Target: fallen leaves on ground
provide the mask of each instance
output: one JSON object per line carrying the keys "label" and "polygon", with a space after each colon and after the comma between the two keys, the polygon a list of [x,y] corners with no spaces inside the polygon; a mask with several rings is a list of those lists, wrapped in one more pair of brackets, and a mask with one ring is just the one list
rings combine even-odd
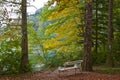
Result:
{"label": "fallen leaves on ground", "polygon": [[57,70],[51,71],[53,70],[48,70],[50,71],[36,72],[26,74],[22,74],[11,76],[3,75],[5,76],[0,76],[0,80],[120,80],[120,74],[113,75],[111,74],[104,74],[93,72],[80,72],[78,69],[76,72],[76,76],[75,74],[75,70],[71,70],[62,72],[59,73]]}

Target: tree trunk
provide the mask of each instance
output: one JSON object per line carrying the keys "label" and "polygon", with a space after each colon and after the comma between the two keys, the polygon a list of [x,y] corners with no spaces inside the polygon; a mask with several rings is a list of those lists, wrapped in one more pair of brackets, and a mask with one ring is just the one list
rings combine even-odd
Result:
{"label": "tree trunk", "polygon": [[109,67],[113,67],[114,65],[113,57],[113,53],[112,48],[113,50],[113,44],[112,46],[113,42],[113,22],[112,24],[113,18],[113,0],[109,0],[109,16],[108,29],[108,51],[107,60],[107,64]]}
{"label": "tree trunk", "polygon": [[22,32],[22,41],[21,45],[22,51],[22,56],[21,61],[20,72],[27,72],[28,70],[27,66],[28,67],[29,67],[28,54],[28,43],[27,30],[27,15],[26,4],[26,0],[22,0],[22,28],[21,26]]}
{"label": "tree trunk", "polygon": [[84,57],[83,62],[84,60],[83,65],[83,71],[92,71],[92,58],[91,54],[92,40],[92,36],[91,38],[92,34],[91,28],[92,26],[92,0],[91,2],[87,2],[86,6],[85,19],[85,27],[84,40]]}
{"label": "tree trunk", "polygon": [[96,0],[96,22],[95,26],[96,24],[95,33],[95,38],[96,36],[95,45],[95,51],[97,55],[98,51],[98,0]]}

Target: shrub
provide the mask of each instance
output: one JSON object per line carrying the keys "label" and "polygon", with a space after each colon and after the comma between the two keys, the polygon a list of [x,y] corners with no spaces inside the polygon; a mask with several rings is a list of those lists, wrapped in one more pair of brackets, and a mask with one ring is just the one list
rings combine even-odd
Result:
{"label": "shrub", "polygon": [[20,58],[21,55],[20,52],[8,52],[10,53],[6,52],[5,53],[0,55],[0,71],[1,73],[0,74],[15,74],[19,72],[20,60],[21,56]]}

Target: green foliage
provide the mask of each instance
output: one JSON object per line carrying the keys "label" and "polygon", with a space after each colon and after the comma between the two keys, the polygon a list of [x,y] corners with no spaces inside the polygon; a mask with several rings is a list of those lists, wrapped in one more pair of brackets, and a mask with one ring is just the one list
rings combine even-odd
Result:
{"label": "green foliage", "polygon": [[[4,34],[2,34],[2,41],[0,43],[0,74],[14,74],[19,73],[20,62],[21,58],[21,54],[20,49],[21,51],[20,46],[20,37],[17,33],[19,32],[15,31],[14,30],[16,29],[9,27],[11,26],[7,26],[4,30]],[[12,33],[13,30],[14,33]]]}
{"label": "green foliage", "polygon": [[101,45],[98,49],[98,53],[95,53],[94,49],[92,55],[92,60],[94,65],[102,65],[106,63],[106,57],[107,53],[106,49],[106,45]]}
{"label": "green foliage", "polygon": [[[4,51],[3,55],[1,52],[0,55],[0,74],[14,74],[19,73],[19,69],[21,56],[20,52],[18,52],[10,50],[5,50],[7,51]],[[2,51],[1,49],[0,52]]]}
{"label": "green foliage", "polygon": [[31,65],[31,70],[34,71],[40,71],[42,67],[43,66],[39,66],[42,65],[43,58],[42,60],[41,57],[37,54],[29,54],[29,62]]}
{"label": "green foliage", "polygon": [[20,50],[18,44],[19,46],[19,41],[15,40],[17,41],[3,41],[0,45],[1,46],[0,49],[0,70],[1,74],[15,74],[19,72],[19,70],[21,55]]}
{"label": "green foliage", "polygon": [[120,42],[120,32],[119,32],[115,34],[116,36],[114,40],[113,47],[114,59],[114,60],[116,64],[116,66],[120,66],[120,57],[119,59],[120,53],[120,44],[119,46]]}
{"label": "green foliage", "polygon": [[[77,59],[80,59],[80,56],[81,54],[77,54],[75,55],[75,53],[59,53],[60,54],[56,53],[56,51],[50,51],[51,52],[45,53],[45,55],[44,56],[41,56],[39,55],[40,58],[42,57],[42,61],[40,61],[41,63],[44,64],[44,68],[43,69],[45,68],[46,69],[46,68],[57,68],[58,66],[63,66],[63,63],[67,61],[72,61]],[[79,58],[78,57],[79,56]],[[45,60],[43,61],[43,60]],[[82,56],[81,56],[82,57]],[[82,59],[82,58],[81,58]]]}

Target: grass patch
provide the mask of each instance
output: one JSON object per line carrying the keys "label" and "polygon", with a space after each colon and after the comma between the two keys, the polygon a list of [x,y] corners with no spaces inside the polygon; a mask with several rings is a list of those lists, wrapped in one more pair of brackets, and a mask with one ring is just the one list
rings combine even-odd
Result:
{"label": "grass patch", "polygon": [[94,71],[97,72],[107,74],[120,74],[120,68],[116,68],[104,67],[93,67]]}

